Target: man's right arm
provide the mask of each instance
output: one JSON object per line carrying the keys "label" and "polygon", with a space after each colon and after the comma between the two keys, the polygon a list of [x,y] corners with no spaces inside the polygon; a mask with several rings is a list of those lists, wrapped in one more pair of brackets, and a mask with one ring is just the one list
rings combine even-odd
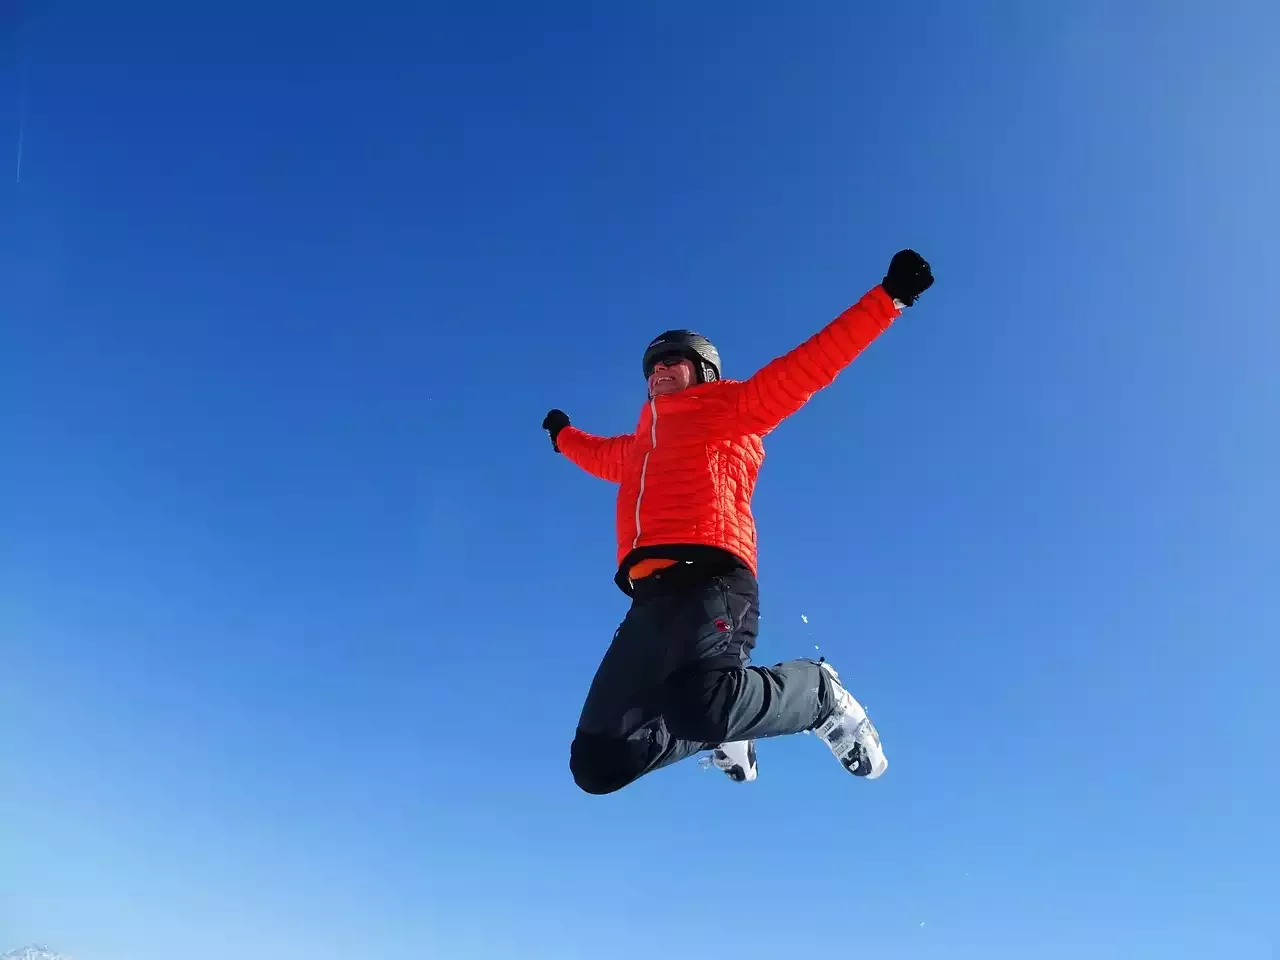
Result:
{"label": "man's right arm", "polygon": [[570,425],[568,417],[560,411],[552,410],[543,421],[543,428],[549,432],[553,447],[585,471],[601,479],[615,483],[621,483],[626,458],[635,440],[634,434],[606,437],[595,436]]}

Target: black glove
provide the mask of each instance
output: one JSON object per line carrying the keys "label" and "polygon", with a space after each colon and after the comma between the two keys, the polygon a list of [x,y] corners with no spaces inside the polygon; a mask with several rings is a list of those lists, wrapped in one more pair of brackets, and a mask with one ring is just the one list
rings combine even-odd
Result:
{"label": "black glove", "polygon": [[558,452],[557,438],[561,430],[570,425],[570,419],[562,410],[554,409],[547,414],[542,423],[542,428],[548,431],[553,448]]}
{"label": "black glove", "polygon": [[915,251],[907,249],[898,252],[894,255],[882,284],[886,292],[893,298],[908,306],[913,305],[917,298],[935,282],[929,264]]}

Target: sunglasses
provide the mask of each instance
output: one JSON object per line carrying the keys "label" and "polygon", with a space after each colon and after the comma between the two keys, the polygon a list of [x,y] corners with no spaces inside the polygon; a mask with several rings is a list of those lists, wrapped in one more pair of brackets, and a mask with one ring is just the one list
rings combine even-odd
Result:
{"label": "sunglasses", "polygon": [[648,369],[648,374],[651,375],[654,369],[659,363],[666,367],[672,367],[689,358],[680,353],[669,353],[654,358]]}

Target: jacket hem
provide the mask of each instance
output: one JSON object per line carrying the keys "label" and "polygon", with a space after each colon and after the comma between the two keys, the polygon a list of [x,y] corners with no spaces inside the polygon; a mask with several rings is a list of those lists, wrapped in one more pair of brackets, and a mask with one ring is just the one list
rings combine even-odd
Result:
{"label": "jacket hem", "polygon": [[754,566],[743,557],[725,548],[704,544],[655,544],[632,549],[621,559],[614,579],[615,583],[624,594],[630,597],[634,596],[634,587],[626,572],[635,564],[644,559],[660,558],[697,564],[712,576],[744,569],[755,575]]}

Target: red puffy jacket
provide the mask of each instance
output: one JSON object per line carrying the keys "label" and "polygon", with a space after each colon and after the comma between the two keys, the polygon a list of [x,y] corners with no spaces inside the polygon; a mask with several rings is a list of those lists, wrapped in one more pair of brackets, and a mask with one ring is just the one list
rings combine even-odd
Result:
{"label": "red puffy jacket", "polygon": [[755,574],[757,567],[756,529],[750,503],[764,454],[763,437],[827,385],[894,321],[901,310],[879,285],[807,341],[768,364],[745,381],[721,379],[648,399],[634,433],[605,438],[568,426],[558,433],[559,451],[589,473],[620,485],[616,509],[618,584],[629,595],[632,566],[646,559],[689,560],[732,553]]}

